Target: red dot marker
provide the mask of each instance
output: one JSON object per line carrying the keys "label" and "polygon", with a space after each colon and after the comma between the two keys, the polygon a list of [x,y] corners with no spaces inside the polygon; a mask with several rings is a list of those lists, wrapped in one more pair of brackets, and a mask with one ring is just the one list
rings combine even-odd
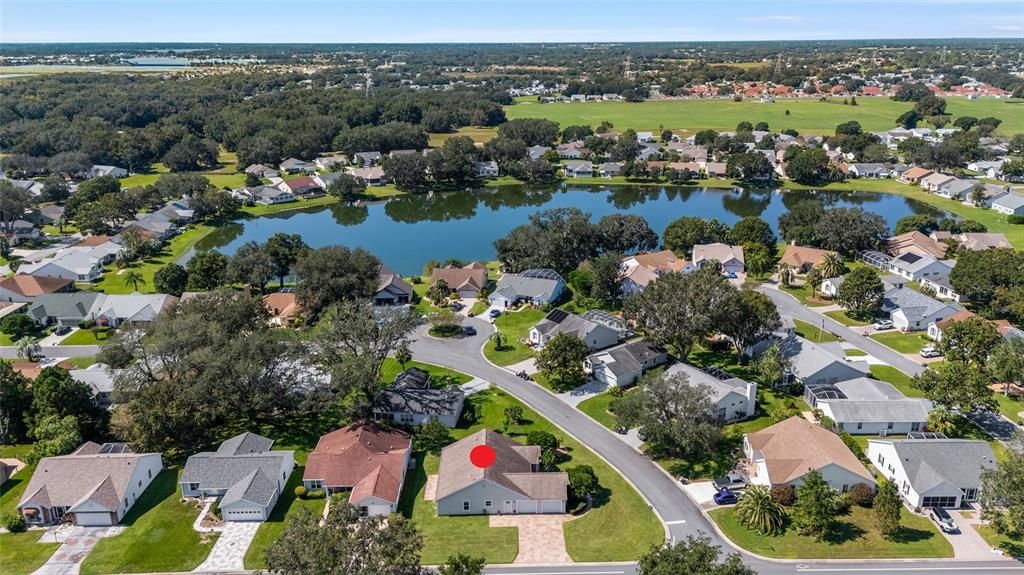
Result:
{"label": "red dot marker", "polygon": [[496,454],[493,448],[487,445],[478,445],[471,450],[470,455],[470,459],[472,464],[479,468],[486,469],[495,463],[496,458]]}

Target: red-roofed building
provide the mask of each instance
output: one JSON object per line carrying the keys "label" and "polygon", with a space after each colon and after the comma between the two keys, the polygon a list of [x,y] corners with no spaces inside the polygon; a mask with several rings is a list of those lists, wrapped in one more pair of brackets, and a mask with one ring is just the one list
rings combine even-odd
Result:
{"label": "red-roofed building", "polygon": [[359,508],[368,516],[387,515],[395,512],[411,457],[411,438],[409,434],[374,422],[365,421],[355,423],[322,436],[313,452],[309,453],[303,477],[303,483],[307,490],[326,490],[327,494],[350,491],[349,503]]}
{"label": "red-roofed building", "polygon": [[877,86],[863,86],[860,91],[863,95],[870,96],[876,96],[881,95],[883,91],[881,87]]}

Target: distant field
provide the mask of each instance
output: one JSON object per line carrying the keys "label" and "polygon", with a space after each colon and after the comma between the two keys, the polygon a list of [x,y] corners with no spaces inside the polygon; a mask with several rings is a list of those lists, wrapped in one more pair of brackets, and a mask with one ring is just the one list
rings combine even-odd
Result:
{"label": "distant field", "polygon": [[[740,121],[760,122],[766,120],[772,130],[794,129],[802,133],[832,133],[837,124],[851,120],[858,120],[866,131],[881,131],[894,127],[894,120],[912,106],[881,97],[859,97],[857,106],[842,105],[842,98],[822,102],[814,99],[797,99],[779,100],[772,104],[764,104],[751,100],[736,102],[729,100],[666,100],[637,103],[619,102],[590,102],[541,104],[525,98],[505,108],[507,118],[548,118],[563,126],[586,124],[596,126],[602,121],[610,121],[618,131],[630,128],[640,131],[657,131],[663,129],[691,132],[703,129],[732,131]],[[1011,102],[989,98],[970,101],[963,98],[949,98],[947,109],[953,116],[970,115],[980,118],[990,116],[1004,120],[998,131],[1004,134],[1024,132],[1024,102]]]}

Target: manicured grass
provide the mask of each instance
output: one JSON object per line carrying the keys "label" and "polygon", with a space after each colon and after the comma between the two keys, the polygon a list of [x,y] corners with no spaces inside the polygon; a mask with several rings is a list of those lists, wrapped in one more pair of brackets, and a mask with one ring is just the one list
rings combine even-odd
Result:
{"label": "manicured grass", "polygon": [[38,541],[45,532],[40,529],[21,533],[6,533],[0,534],[0,562],[6,575],[29,575],[45,563],[61,544],[57,543],[42,543]]}
{"label": "manicured grass", "polygon": [[[695,131],[708,128],[720,131],[732,131],[740,121],[758,122],[766,121],[773,130],[794,129],[803,134],[833,134],[836,125],[849,120],[857,120],[866,132],[892,129],[895,118],[912,107],[909,103],[897,102],[881,97],[858,97],[858,106],[842,105],[842,98],[831,98],[826,103],[814,98],[776,100],[775,104],[762,104],[749,98],[737,103],[727,99],[649,101],[640,103],[616,102],[561,103],[543,104],[525,98],[504,109],[508,118],[546,118],[557,122],[563,127],[582,124],[596,126],[602,121],[611,121],[618,132],[629,129],[659,132],[663,128],[675,131]],[[1005,135],[1024,131],[1024,115],[1019,113],[1020,106],[992,98],[974,100],[952,97],[946,98],[948,111],[955,116],[966,115],[977,117],[994,116],[1003,120],[999,131]]]}
{"label": "manicured grass", "polygon": [[292,202],[270,205],[257,204],[250,206],[244,206],[239,210],[243,213],[252,216],[264,216],[283,212],[313,208],[332,205],[341,202],[338,197],[327,195],[308,199],[303,199]]}
{"label": "manicured grass", "polygon": [[[414,360],[407,363],[405,369],[416,367],[425,370],[432,376],[447,377],[453,384],[460,385],[467,383],[473,378],[463,373],[436,365],[419,362]],[[381,371],[381,380],[385,383],[391,383],[400,372],[404,371],[400,363],[393,358],[385,358]]]}
{"label": "manicured grass", "polygon": [[792,285],[790,286],[780,286],[781,291],[788,293],[801,301],[801,303],[810,307],[823,307],[831,304],[829,302],[821,300],[821,294],[812,295],[812,291],[809,285],[804,284],[799,286]]}
{"label": "manicured grass", "polygon": [[545,317],[545,312],[535,309],[526,308],[519,311],[505,312],[495,320],[495,326],[506,338],[503,349],[499,351],[495,349],[495,341],[488,341],[484,348],[484,354],[491,362],[502,366],[514,364],[532,357],[535,352],[520,341],[527,338],[530,328],[535,325]]}
{"label": "manicured grass", "polygon": [[869,325],[870,322],[856,319],[847,315],[846,311],[831,311],[824,314],[830,318],[846,326],[851,327],[864,326]]}
{"label": "manicured grass", "polygon": [[894,330],[878,333],[869,336],[874,340],[900,353],[909,354],[916,353],[932,341],[922,335],[915,332],[905,333]]}
{"label": "manicured grass", "polygon": [[[156,293],[153,278],[158,270],[167,265],[175,262],[204,237],[214,230],[213,226],[203,224],[196,224],[191,226],[183,232],[173,237],[164,248],[158,257],[152,258],[144,262],[134,262],[127,268],[142,273],[144,283],[140,282],[138,288],[139,293]],[[106,268],[107,270],[100,281],[92,285],[92,289],[110,294],[128,294],[136,290],[132,285],[124,285],[124,274],[119,274],[117,268],[112,265]]]}
{"label": "manicured grass", "polygon": [[474,303],[471,307],[469,313],[474,316],[478,316],[488,310],[490,306],[490,302],[483,300]]}
{"label": "manicured grass", "polygon": [[801,336],[810,341],[817,343],[838,342],[842,339],[827,331],[803,321],[795,319],[793,319],[796,329],[796,334]]}
{"label": "manicured grass", "polygon": [[[0,517],[17,512],[16,508],[26,488],[34,470],[34,466],[25,466],[6,482],[0,485]],[[18,445],[0,445],[0,458],[15,458],[24,462],[32,446],[28,444],[20,444]]]}
{"label": "manicured grass", "polygon": [[111,573],[134,573],[188,571],[199,565],[208,555],[218,534],[201,534],[192,529],[192,524],[200,512],[193,503],[181,503],[177,490],[178,469],[165,469],[151,484],[131,509],[122,523],[128,527],[119,535],[101,540],[82,564],[81,575],[99,575]]}
{"label": "manicured grass", "polygon": [[905,397],[925,397],[924,393],[911,385],[912,378],[901,371],[893,367],[885,365],[869,365],[871,375],[877,379],[891,384],[899,390]]}
{"label": "manicured grass", "polygon": [[861,357],[869,355],[862,350],[854,348],[849,349],[845,349],[845,357]]}
{"label": "manicured grass", "polygon": [[1024,556],[1024,540],[1010,538],[1000,534],[990,525],[987,524],[983,525],[975,525],[974,527],[984,540],[989,543],[992,547],[1001,549],[1010,556],[1019,558]]}
{"label": "manicured grass", "polygon": [[433,133],[429,134],[428,145],[431,147],[441,147],[447,139],[456,136],[468,136],[476,143],[482,144],[490,140],[496,135],[497,129],[492,127],[464,127],[453,133]]}
{"label": "manicured grass", "polygon": [[953,548],[927,517],[913,515],[904,509],[901,518],[901,530],[895,540],[886,540],[879,535],[871,510],[852,505],[849,514],[838,518],[839,528],[834,540],[817,542],[814,538],[800,535],[795,528],[789,526],[781,536],[767,536],[748,529],[736,520],[733,508],[714,509],[708,513],[727,537],[734,543],[747,550],[763,556],[784,559],[810,559],[817,558],[840,559],[895,558],[953,558]]}
{"label": "manicured grass", "polygon": [[[463,422],[451,433],[457,440],[484,427],[501,431],[505,407],[519,405],[524,411],[524,424],[507,430],[508,436],[522,443],[530,430],[548,431],[559,437],[566,457],[558,465],[561,469],[582,464],[593,466],[604,492],[596,498],[595,507],[583,516],[568,522],[564,529],[567,549],[573,560],[599,562],[633,560],[664,539],[662,527],[643,500],[614,469],[593,453],[514,398],[496,388],[467,397],[478,415],[474,423]],[[423,532],[425,543],[422,558],[424,564],[437,564],[456,551],[475,556],[484,556],[489,563],[513,561],[517,549],[517,538],[515,529],[490,529],[487,517],[437,517],[435,504],[422,500],[427,474],[436,473],[439,461],[436,455],[420,455],[418,468],[407,477],[400,508]]]}
{"label": "manicured grass", "polygon": [[96,358],[91,356],[82,357],[68,358],[61,362],[65,361],[74,365],[76,369],[83,369],[87,368],[96,363]]}
{"label": "manicured grass", "polygon": [[304,467],[298,465],[293,471],[268,520],[261,524],[244,558],[244,565],[246,569],[267,569],[266,556],[266,551],[269,546],[282,535],[290,518],[302,509],[308,509],[314,513],[321,513],[327,501],[323,499],[298,499],[295,495],[294,491],[296,487],[302,485]]}
{"label": "manicured grass", "polygon": [[996,392],[994,395],[998,409],[1002,415],[1019,424],[1024,424],[1024,415],[1020,415],[1024,412],[1024,401]]}
{"label": "manicured grass", "polygon": [[594,396],[578,404],[577,408],[607,428],[613,430],[617,427],[617,422],[614,414],[611,410],[612,403],[619,398],[608,392],[604,392]]}
{"label": "manicured grass", "polygon": [[78,329],[60,342],[60,346],[85,345],[101,345],[111,337],[112,330],[106,329],[100,329],[95,332],[85,329]]}

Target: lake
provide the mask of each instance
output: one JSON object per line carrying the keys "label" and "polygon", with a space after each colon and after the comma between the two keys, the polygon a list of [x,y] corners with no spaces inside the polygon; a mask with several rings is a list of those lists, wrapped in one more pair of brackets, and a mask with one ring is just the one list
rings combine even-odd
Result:
{"label": "lake", "polygon": [[891,227],[903,216],[926,213],[941,217],[944,213],[926,204],[897,195],[868,192],[805,192],[708,188],[677,186],[607,186],[567,183],[551,188],[512,186],[472,191],[400,196],[362,206],[336,205],[237,221],[217,230],[197,244],[197,249],[216,249],[231,255],[243,242],[263,242],[276,232],[298,233],[313,247],[336,244],[367,249],[402,275],[418,275],[426,262],[433,259],[490,260],[495,258],[494,242],[539,210],[564,207],[577,207],[596,219],[615,212],[641,215],[660,236],[668,224],[681,216],[713,217],[729,225],[746,216],[759,216],[777,230],[778,217],[799,201],[815,196],[831,207],[860,207],[882,215]]}

